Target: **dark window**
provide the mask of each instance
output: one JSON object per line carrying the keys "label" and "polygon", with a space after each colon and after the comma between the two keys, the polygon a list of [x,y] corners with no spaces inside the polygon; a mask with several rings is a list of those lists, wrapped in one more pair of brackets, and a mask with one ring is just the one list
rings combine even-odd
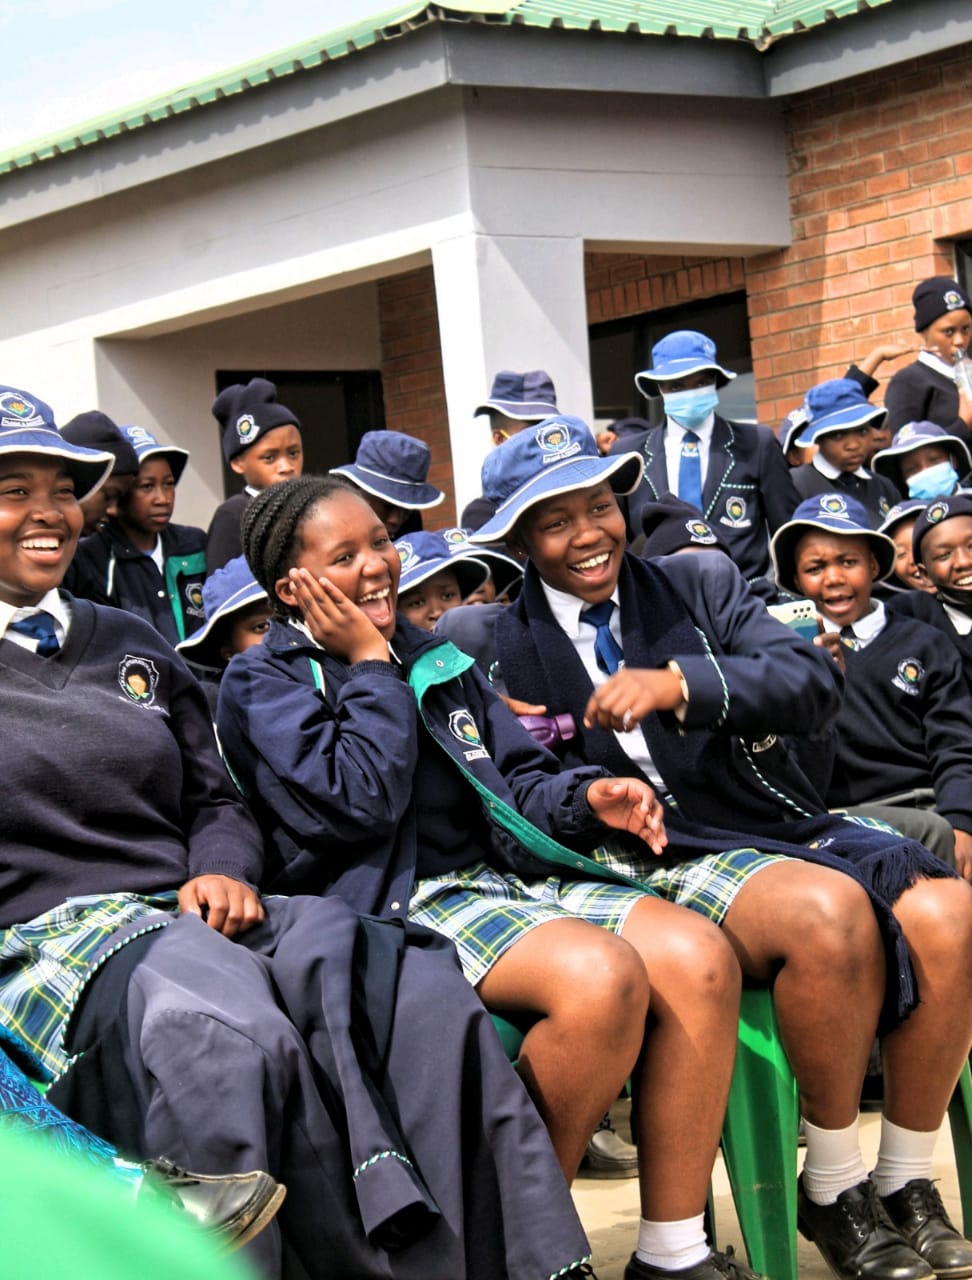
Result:
{"label": "dark window", "polygon": [[[332,467],[353,460],[361,436],[368,430],[383,429],[385,425],[381,377],[378,371],[358,371],[337,373],[249,369],[245,370],[221,370],[216,373],[216,393],[236,383],[246,383],[253,377],[264,377],[276,384],[278,401],[292,410],[300,420],[305,457],[304,474],[323,474]],[[223,461],[223,486],[226,497],[242,490],[244,480]]]}
{"label": "dark window", "polygon": [[972,239],[966,239],[955,242],[956,279],[962,286],[967,297],[972,293]]}
{"label": "dark window", "polygon": [[652,345],[667,334],[680,329],[693,329],[706,334],[715,342],[719,363],[740,376],[721,392],[720,413],[735,420],[755,420],[755,398],[752,374],[752,361],[745,292],[738,292],[591,326],[588,332],[595,415],[599,419],[614,419],[631,416],[643,417],[660,422],[663,417],[660,399],[649,401],[634,386],[635,373],[650,366]]}

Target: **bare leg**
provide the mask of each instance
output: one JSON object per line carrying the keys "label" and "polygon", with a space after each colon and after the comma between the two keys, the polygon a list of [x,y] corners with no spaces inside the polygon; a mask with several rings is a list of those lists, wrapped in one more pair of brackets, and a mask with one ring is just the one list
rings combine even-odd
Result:
{"label": "bare leg", "polygon": [[972,1039],[972,886],[961,880],[919,880],[894,906],[909,945],[918,982],[920,1005],[910,1017],[883,1040],[882,1051],[885,1079],[885,1113],[892,1122],[906,1129],[928,1132],[939,1128]]}
{"label": "bare leg", "polygon": [[593,1129],[615,1099],[633,1069],[642,1047],[650,988],[645,967],[637,952],[619,936],[583,920],[566,918],[536,926],[504,953],[476,988],[486,1006],[496,1013],[525,1012],[540,1016],[523,1041],[518,1069],[546,1124],[567,1181],[573,1180]]}
{"label": "bare leg", "polygon": [[636,1077],[641,1216],[651,1221],[668,1222],[690,1218],[703,1211],[722,1126],[736,1048],[741,974],[731,947],[718,928],[703,917],[662,899],[646,898],[630,912],[622,935],[641,955],[650,976],[652,993],[646,1044]]}
{"label": "bare leg", "polygon": [[774,1001],[785,1048],[799,1085],[802,1114],[813,1124],[832,1131],[852,1125],[858,1113],[860,1092],[884,994],[884,951],[868,894],[854,881],[840,872],[793,860],[765,868],[745,883],[728,911],[722,928],[734,947],[745,976],[773,983]]}

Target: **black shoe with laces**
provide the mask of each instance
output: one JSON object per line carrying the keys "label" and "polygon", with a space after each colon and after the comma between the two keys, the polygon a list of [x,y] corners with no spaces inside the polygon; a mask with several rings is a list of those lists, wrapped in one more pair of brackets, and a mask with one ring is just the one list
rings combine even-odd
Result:
{"label": "black shoe with laces", "polygon": [[615,1130],[609,1114],[604,1116],[588,1143],[581,1165],[583,1175],[590,1178],[633,1178],[638,1176],[638,1155],[636,1147],[626,1142]]}
{"label": "black shoe with laces", "polygon": [[838,1280],[933,1280],[935,1273],[928,1263],[908,1244],[889,1217],[872,1183],[867,1179],[841,1193],[834,1204],[817,1205],[805,1194],[802,1175],[798,1183],[798,1226],[801,1233],[816,1246]]}
{"label": "black shoe with laces", "polygon": [[880,1198],[889,1217],[908,1244],[931,1266],[940,1280],[960,1280],[965,1277],[972,1277],[972,1242],[963,1237],[950,1221],[939,1193],[931,1180],[922,1178],[910,1180],[905,1186],[888,1196]]}
{"label": "black shoe with laces", "polygon": [[201,1175],[182,1169],[165,1158],[147,1161],[141,1166],[144,1176],[139,1195],[167,1202],[208,1235],[214,1237],[224,1252],[234,1251],[252,1239],[270,1223],[285,1198],[286,1189],[265,1172],[258,1171],[221,1175]]}
{"label": "black shoe with laces", "polygon": [[625,1269],[624,1280],[762,1280],[759,1276],[737,1258],[732,1247],[728,1246],[725,1252],[711,1251],[707,1258],[693,1266],[677,1270],[665,1270],[646,1263],[633,1254]]}

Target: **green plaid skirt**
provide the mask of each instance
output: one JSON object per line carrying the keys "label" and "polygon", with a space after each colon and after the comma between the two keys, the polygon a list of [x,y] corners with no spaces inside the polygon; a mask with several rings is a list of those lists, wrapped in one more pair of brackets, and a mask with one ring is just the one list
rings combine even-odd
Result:
{"label": "green plaid skirt", "polygon": [[417,881],[409,906],[408,918],[448,937],[455,943],[466,978],[473,984],[478,984],[498,958],[526,932],[552,919],[579,918],[621,934],[631,909],[645,896],[657,896],[690,908],[720,924],[740,887],[755,873],[782,858],[741,848],[667,868],[600,849],[594,856],[612,869],[643,878],[644,889],[609,881],[575,880],[552,876],[543,880],[525,881],[511,872],[501,872],[480,861],[462,869]]}

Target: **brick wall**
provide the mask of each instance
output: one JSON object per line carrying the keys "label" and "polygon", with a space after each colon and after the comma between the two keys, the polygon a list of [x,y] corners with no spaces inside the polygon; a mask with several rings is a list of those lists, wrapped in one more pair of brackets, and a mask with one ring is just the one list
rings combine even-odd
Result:
{"label": "brick wall", "polygon": [[429,481],[447,494],[445,502],[428,513],[425,527],[444,527],[455,523],[456,518],[451,455],[432,267],[428,267],[382,280],[379,285],[379,311],[386,427],[423,439],[433,453]]}
{"label": "brick wall", "polygon": [[[912,340],[910,296],[914,283],[926,276],[954,271],[950,240],[972,236],[972,45],[967,45],[792,98],[785,108],[793,242],[788,249],[744,260],[589,254],[586,260],[589,322],[596,323],[745,287],[761,420],[777,423],[814,382],[840,375],[849,362],[898,339]],[[882,381],[913,356],[905,356],[881,367]]]}

